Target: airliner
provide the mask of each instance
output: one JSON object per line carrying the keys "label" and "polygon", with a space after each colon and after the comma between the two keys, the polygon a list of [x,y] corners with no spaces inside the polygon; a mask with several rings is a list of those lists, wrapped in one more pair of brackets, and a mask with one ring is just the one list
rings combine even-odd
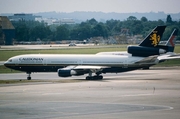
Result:
{"label": "airliner", "polygon": [[[117,73],[135,70],[140,69],[144,67],[153,65],[157,64],[162,61],[170,59],[175,59],[180,58],[180,56],[174,53],[168,51],[173,48],[170,46],[162,46],[158,45],[159,43],[166,26],[156,26],[144,40],[137,46],[128,46],[127,51],[129,55],[118,55],[118,53],[114,55],[110,54],[94,54],[90,55],[82,54],[84,55],[73,54],[75,55],[69,54],[31,54],[14,56],[14,57],[8,59],[4,64],[7,67],[12,69],[26,72],[28,74],[27,79],[31,81],[31,73],[34,72],[57,72],[58,76],[61,77],[79,76],[80,75],[88,74],[89,75],[85,78],[88,80],[97,79],[103,79],[103,78],[102,74],[109,73]],[[170,45],[174,45],[172,40]]]}

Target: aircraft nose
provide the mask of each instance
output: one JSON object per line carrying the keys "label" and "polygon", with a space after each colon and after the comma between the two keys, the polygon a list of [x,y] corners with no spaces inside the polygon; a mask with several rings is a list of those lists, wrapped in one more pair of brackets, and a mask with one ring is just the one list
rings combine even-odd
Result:
{"label": "aircraft nose", "polygon": [[10,64],[9,59],[8,61],[4,61],[3,65],[4,63],[4,66],[8,67]]}
{"label": "aircraft nose", "polygon": [[7,66],[8,62],[6,61],[2,63],[5,65],[3,66]]}

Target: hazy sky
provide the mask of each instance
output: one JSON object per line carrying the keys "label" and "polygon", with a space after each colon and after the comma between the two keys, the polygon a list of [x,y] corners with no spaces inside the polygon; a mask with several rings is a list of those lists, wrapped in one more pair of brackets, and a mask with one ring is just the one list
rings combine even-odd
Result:
{"label": "hazy sky", "polygon": [[0,0],[0,13],[29,13],[46,12],[53,11],[60,12],[64,12],[83,11],[92,11],[111,12],[123,13],[138,12],[144,13],[145,12],[157,12],[162,11],[166,13],[179,13],[180,11],[180,0]]}

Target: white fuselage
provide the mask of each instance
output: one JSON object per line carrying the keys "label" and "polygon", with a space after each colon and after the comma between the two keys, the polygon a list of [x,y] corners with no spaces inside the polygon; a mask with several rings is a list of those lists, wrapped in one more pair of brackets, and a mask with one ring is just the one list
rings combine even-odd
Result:
{"label": "white fuselage", "polygon": [[124,65],[130,65],[134,63],[143,59],[143,57],[134,57],[126,55],[69,55],[47,54],[32,54],[30,55],[21,55],[10,58],[9,60],[4,63],[7,65],[15,65],[19,66],[24,65],[59,65],[63,66],[76,65],[90,65],[107,66],[112,66],[120,67]]}

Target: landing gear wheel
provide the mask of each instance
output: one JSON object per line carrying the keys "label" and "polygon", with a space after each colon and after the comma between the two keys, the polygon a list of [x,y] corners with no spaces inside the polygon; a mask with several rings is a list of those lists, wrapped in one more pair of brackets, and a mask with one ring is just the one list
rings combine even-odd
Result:
{"label": "landing gear wheel", "polygon": [[28,76],[27,75],[27,80],[31,80],[31,72],[27,72]]}
{"label": "landing gear wheel", "polygon": [[27,77],[27,80],[31,80],[31,77]]}
{"label": "landing gear wheel", "polygon": [[87,75],[86,80],[92,80],[94,78],[92,76],[88,76]]}
{"label": "landing gear wheel", "polygon": [[151,68],[149,67],[144,67],[141,69],[145,70],[149,70]]}
{"label": "landing gear wheel", "polygon": [[103,76],[101,75],[97,77],[99,78],[97,79],[103,79]]}
{"label": "landing gear wheel", "polygon": [[88,76],[87,75],[86,80],[94,80],[103,79],[103,76],[101,75],[99,76]]}

